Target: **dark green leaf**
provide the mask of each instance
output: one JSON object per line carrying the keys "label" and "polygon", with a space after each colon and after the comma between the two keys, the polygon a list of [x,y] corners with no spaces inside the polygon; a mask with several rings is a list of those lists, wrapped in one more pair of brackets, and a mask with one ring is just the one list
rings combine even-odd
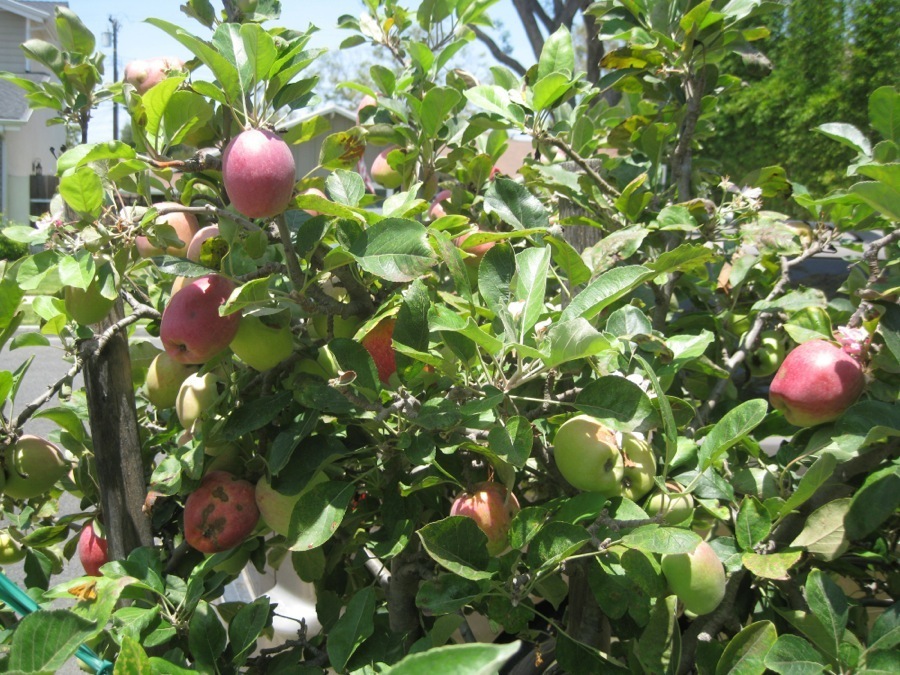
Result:
{"label": "dark green leaf", "polygon": [[667,554],[688,553],[692,552],[701,541],[701,537],[692,531],[671,527],[660,527],[656,525],[647,525],[638,528],[622,537],[622,545],[649,553]]}
{"label": "dark green leaf", "polygon": [[492,452],[503,460],[521,470],[530,456],[533,443],[533,434],[532,427],[527,418],[516,416],[506,420],[504,424],[493,427],[490,431],[488,437],[488,444]]}
{"label": "dark green leaf", "polygon": [[530,542],[526,556],[530,568],[544,567],[550,569],[578,551],[590,538],[584,527],[557,521],[546,524]]}
{"label": "dark green leaf", "polygon": [[741,549],[748,551],[752,550],[767,537],[771,528],[771,520],[765,507],[759,500],[751,496],[746,496],[742,502],[735,523],[735,535]]}
{"label": "dark green leaf", "polygon": [[631,671],[616,664],[609,660],[598,650],[585,644],[575,641],[565,633],[561,633],[557,636],[556,653],[557,661],[563,672],[569,675],[627,675]]}
{"label": "dark green leaf", "polygon": [[847,599],[840,587],[819,569],[814,569],[809,573],[805,586],[806,598],[812,613],[825,628],[834,647],[835,653],[839,650],[846,629],[849,611]]}
{"label": "dark green leaf", "polygon": [[539,199],[532,194],[524,185],[513,180],[497,176],[485,194],[485,210],[489,212],[496,212],[502,221],[517,229],[544,228],[549,227],[549,215],[546,209]]}
{"label": "dark green leaf", "polygon": [[355,485],[335,480],[317,485],[302,495],[295,505],[291,520],[288,540],[290,549],[300,551],[316,548],[330,539],[342,522],[355,491]]}
{"label": "dark green leaf", "polygon": [[668,673],[679,664],[681,646],[681,633],[676,616],[677,598],[673,595],[657,600],[650,616],[650,620],[638,641],[636,652],[640,663],[646,673]]}
{"label": "dark green leaf", "polygon": [[447,116],[460,101],[462,97],[456,90],[448,87],[434,87],[423,97],[420,113],[420,119],[423,131],[428,137],[436,137]]}
{"label": "dark green leaf", "polygon": [[8,669],[12,671],[21,671],[30,673],[58,671],[74,655],[78,647],[97,632],[98,628],[95,622],[86,620],[70,611],[69,610],[40,610],[23,617],[14,632],[9,654]]}
{"label": "dark green leaf", "polygon": [[195,607],[189,623],[188,642],[192,654],[198,664],[210,670],[215,670],[215,665],[224,652],[227,640],[226,630],[212,606],[204,600],[200,600]]}
{"label": "dark green leaf", "polygon": [[768,403],[763,399],[755,399],[745,402],[725,414],[707,435],[700,448],[699,456],[701,470],[705,470],[720,459],[728,449],[747,435],[762,422],[768,410]]}
{"label": "dark green leaf", "polygon": [[655,424],[657,415],[650,399],[640,386],[623,377],[615,376],[603,376],[588,383],[576,398],[575,404],[578,409],[603,421],[616,430],[625,431],[633,431],[639,428]]}
{"label": "dark green leaf", "polygon": [[411,220],[390,218],[381,221],[370,228],[354,242],[350,252],[364,270],[389,281],[400,282],[412,281],[428,271],[437,262],[428,243],[427,231],[421,224]]}
{"label": "dark green leaf", "polygon": [[251,400],[236,408],[228,417],[223,432],[224,437],[231,441],[236,440],[247,434],[268,424],[278,416],[293,399],[293,394],[289,391],[283,391],[271,396],[266,396]]}
{"label": "dark green leaf", "polygon": [[769,621],[761,621],[748,625],[730,641],[716,667],[716,675],[763,675],[766,669],[765,660],[767,654],[777,640],[777,632],[774,624]]}
{"label": "dark green leaf", "polygon": [[464,578],[476,581],[492,577],[486,570],[490,560],[487,548],[487,537],[472,519],[462,516],[452,516],[441,520],[429,523],[419,530],[418,533],[428,554],[437,562],[450,571]]}
{"label": "dark green leaf", "polygon": [[434,648],[427,651],[408,655],[396,664],[381,672],[385,675],[420,675],[427,673],[446,675],[495,675],[503,665],[517,653],[521,643],[517,641],[505,645],[482,644],[468,644],[452,645]]}
{"label": "dark green leaf", "polygon": [[252,602],[241,607],[231,620],[228,627],[228,633],[233,662],[236,666],[243,664],[256,647],[257,639],[269,620],[270,608],[269,596],[263,595]]}
{"label": "dark green leaf", "polygon": [[900,505],[900,467],[895,465],[881,470],[867,477],[865,483],[853,496],[845,521],[847,536],[852,540],[863,538],[876,530],[884,521],[895,513]]}
{"label": "dark green leaf", "polygon": [[510,528],[509,537],[511,547],[517,549],[523,549],[533,538],[548,519],[548,510],[542,507],[532,506],[526,506],[517,513],[513,519]]}
{"label": "dark green leaf", "polygon": [[357,592],[347,604],[345,611],[328,634],[327,649],[331,665],[339,671],[344,671],[347,663],[356,650],[374,632],[375,591],[373,587],[369,586]]}
{"label": "dark green leaf", "polygon": [[456,612],[474,601],[482,593],[481,586],[477,582],[451,574],[440,574],[432,579],[425,581],[419,588],[416,598],[416,605],[421,609],[438,615]]}
{"label": "dark green leaf", "polygon": [[829,454],[822,454],[804,474],[794,492],[788,498],[781,508],[779,516],[784,517],[807,501],[830,477],[834,471],[837,462],[834,456]]}
{"label": "dark green leaf", "polygon": [[827,668],[823,658],[819,653],[808,641],[801,637],[793,635],[780,635],[765,658],[765,667],[781,675],[817,675]]}

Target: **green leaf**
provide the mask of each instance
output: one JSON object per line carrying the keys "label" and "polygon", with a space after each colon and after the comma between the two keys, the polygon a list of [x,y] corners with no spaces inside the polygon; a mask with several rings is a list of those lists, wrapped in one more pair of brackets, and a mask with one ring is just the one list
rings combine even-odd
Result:
{"label": "green leaf", "polygon": [[560,317],[560,321],[569,321],[579,317],[590,320],[608,306],[634,290],[649,279],[655,276],[654,272],[645,267],[638,265],[627,265],[612,269],[602,274],[573,299],[563,311]]}
{"label": "green leaf", "polygon": [[561,671],[567,675],[626,675],[632,671],[624,668],[611,661],[600,651],[581,642],[577,642],[571,638],[566,633],[560,632],[557,637],[555,655]]}
{"label": "green leaf", "polygon": [[268,424],[278,416],[293,398],[292,391],[281,391],[273,396],[266,396],[247,401],[233,410],[228,417],[223,430],[223,434],[226,440],[234,441]]}
{"label": "green leaf", "polygon": [[341,204],[352,207],[358,206],[366,191],[364,182],[358,172],[343,169],[339,169],[326,178],[326,186],[329,194],[333,200]]}
{"label": "green leaf", "polygon": [[649,553],[668,554],[689,553],[693,551],[702,539],[699,535],[691,531],[672,527],[660,527],[656,525],[647,525],[638,528],[622,537],[622,545]]}
{"label": "green leaf", "polygon": [[131,636],[126,635],[122,637],[121,649],[116,657],[113,675],[151,675],[154,671],[151,665],[150,659],[139,642]]}
{"label": "green leaf", "polygon": [[355,484],[338,481],[331,481],[319,484],[303,494],[295,505],[291,518],[288,541],[290,550],[301,551],[316,548],[330,539],[342,522],[355,491]]}
{"label": "green leaf", "polygon": [[464,578],[476,581],[492,577],[491,573],[486,571],[490,560],[487,548],[487,537],[472,519],[462,516],[449,516],[451,517],[429,523],[417,531],[429,556],[450,571]]}
{"label": "green leaf", "polygon": [[302,144],[321,134],[331,130],[331,124],[326,117],[319,115],[315,116],[293,125],[288,130],[281,138],[288,144]]}
{"label": "green leaf", "polygon": [[799,550],[787,550],[768,554],[759,554],[751,552],[744,552],[741,556],[741,562],[750,572],[759,577],[777,580],[789,580],[788,570],[802,558],[803,553]]}
{"label": "green leaf", "polygon": [[96,171],[88,167],[81,167],[72,173],[64,175],[60,180],[59,187],[60,194],[71,208],[81,214],[96,218],[100,213],[104,196],[102,180]]}
{"label": "green leaf", "polygon": [[506,420],[504,424],[492,427],[488,435],[488,444],[492,452],[503,460],[521,470],[529,458],[534,440],[532,427],[527,418],[515,416]]}
{"label": "green leaf", "polygon": [[482,592],[480,584],[474,581],[460,577],[454,574],[444,573],[426,581],[420,586],[416,596],[416,605],[421,609],[438,615],[456,612],[474,601]]}
{"label": "green leaf", "polygon": [[745,496],[741,504],[735,523],[735,536],[741,549],[748,551],[752,550],[769,535],[771,527],[771,520],[767,510],[759,500],[752,496]]}
{"label": "green leaf", "polygon": [[564,26],[560,26],[553,34],[548,37],[544,43],[539,60],[537,79],[540,80],[554,73],[564,74],[570,77],[575,72],[575,57],[572,37],[568,29]]}
{"label": "green leaf", "polygon": [[519,127],[524,123],[524,112],[520,106],[511,102],[508,92],[499,86],[489,85],[479,85],[464,92],[467,99],[474,105],[485,110],[490,113],[497,114]]}
{"label": "green leaf", "polygon": [[59,276],[62,284],[83,290],[87,289],[93,279],[95,272],[95,266],[93,256],[85,251],[86,255],[70,256],[64,256],[59,262]]}
{"label": "green leaf", "polygon": [[549,227],[549,215],[542,202],[522,184],[510,179],[498,176],[491,184],[485,194],[484,201],[485,210],[489,213],[496,213],[502,221],[516,229],[545,228]]}
{"label": "green leaf", "polygon": [[358,133],[352,131],[340,132],[331,134],[324,139],[320,151],[319,162],[322,168],[327,170],[348,169],[354,169],[365,150],[365,143]]}
{"label": "green leaf", "polygon": [[449,87],[434,87],[427,92],[423,99],[419,115],[423,132],[429,137],[436,137],[447,116],[457,105],[462,97],[458,91]]}
{"label": "green leaf", "polygon": [[593,327],[586,319],[580,317],[573,320],[553,323],[548,331],[549,356],[544,359],[544,363],[549,369],[573,360],[594,356],[612,347],[610,341]]}
{"label": "green leaf", "polygon": [[532,108],[537,112],[550,108],[571,88],[571,84],[570,77],[564,74],[558,73],[552,73],[536,82],[533,88]]}
{"label": "green leaf", "polygon": [[271,611],[269,596],[263,595],[252,602],[243,605],[229,622],[228,633],[233,663],[238,666],[244,663],[256,647],[257,639],[269,621],[270,609]]}
{"label": "green leaf", "polygon": [[657,418],[657,414],[650,399],[640,386],[622,377],[609,375],[600,377],[588,383],[575,399],[576,408],[599,419],[614,429],[621,431],[632,431],[654,424]]}
{"label": "green leaf", "polygon": [[802,531],[791,544],[792,547],[801,547],[829,562],[839,557],[849,548],[849,542],[845,529],[844,520],[851,504],[851,498],[845,498],[832,501],[817,509],[810,515]]}
{"label": "green leaf", "polygon": [[793,635],[780,635],[765,658],[765,667],[781,675],[817,675],[825,670],[826,666],[820,653],[804,638]]}
{"label": "green leaf", "polygon": [[479,267],[478,280],[478,288],[488,307],[497,316],[501,319],[509,341],[517,340],[513,320],[509,310],[509,305],[512,298],[511,286],[516,272],[515,258],[512,248],[505,243],[496,245],[488,251]]}
{"label": "green leaf", "polygon": [[342,370],[356,372],[355,384],[363,390],[374,394],[382,389],[374,361],[369,353],[358,341],[346,338],[336,338],[328,345]]}
{"label": "green leaf", "polygon": [[868,106],[871,125],[877,131],[887,140],[900,144],[900,94],[894,87],[884,86],[875,90],[870,96]]}
{"label": "green leaf", "polygon": [[871,156],[872,150],[870,142],[860,130],[853,125],[842,123],[828,123],[816,127],[815,130],[866,156]]}
{"label": "green leaf", "polygon": [[533,538],[545,523],[548,519],[548,510],[542,507],[530,506],[526,506],[515,515],[511,524],[509,534],[510,544],[512,548],[519,549],[523,549]]}
{"label": "green leaf", "polygon": [[553,521],[541,528],[530,542],[526,556],[529,567],[534,568],[542,567],[548,569],[553,567],[578,551],[589,541],[590,537],[584,527],[558,521]]}
{"label": "green leaf", "polygon": [[819,569],[814,569],[809,572],[805,586],[806,598],[812,613],[824,627],[833,645],[834,653],[838,653],[845,633],[849,611],[847,599],[840,587]]}
{"label": "green leaf", "polygon": [[331,666],[339,671],[344,671],[350,658],[359,646],[374,632],[375,592],[374,588],[370,586],[357,592],[349,601],[343,614],[328,633],[327,650]]}
{"label": "green leaf", "polygon": [[755,399],[745,402],[725,414],[707,435],[699,451],[700,467],[702,471],[707,469],[720,459],[729,448],[746,436],[763,421],[768,409],[768,403],[763,399]]}
{"label": "green leaf", "polygon": [[680,659],[681,645],[681,633],[676,616],[677,597],[673,595],[657,600],[651,613],[649,622],[638,640],[636,652],[638,660],[646,673],[665,673],[672,672],[678,665]]}
{"label": "green leaf", "polygon": [[195,607],[189,623],[188,636],[188,643],[192,654],[198,665],[206,666],[207,669],[214,670],[217,662],[224,652],[227,641],[226,630],[212,606],[204,600],[200,600]]}
{"label": "green leaf", "polygon": [[428,242],[427,232],[423,225],[414,221],[395,218],[388,218],[379,222],[367,230],[356,240],[351,248],[350,253],[364,270],[389,281],[398,282],[409,282],[426,273],[437,261]]}
{"label": "green leaf", "polygon": [[29,673],[56,672],[74,655],[80,645],[97,633],[99,629],[96,623],[79,616],[68,610],[39,610],[23,617],[16,628],[12,638],[7,666],[10,671],[20,671]]}
{"label": "green leaf", "polygon": [[847,536],[852,540],[861,539],[877,529],[900,508],[900,466],[894,465],[869,475],[863,485],[854,495],[844,523],[847,531]]}
{"label": "green leaf", "polygon": [[60,43],[64,50],[84,56],[88,56],[93,53],[96,42],[93,33],[88,29],[75,12],[65,6],[56,6],[56,18],[55,22]]}
{"label": "green leaf", "polygon": [[834,456],[829,454],[822,454],[804,474],[796,488],[783,505],[779,513],[779,518],[783,518],[808,500],[830,477],[834,471],[837,462]]}
{"label": "green leaf", "polygon": [[900,190],[881,182],[861,182],[853,185],[850,189],[851,193],[855,194],[868,204],[888,218],[894,221],[900,221]]}
{"label": "green leaf", "polygon": [[869,635],[869,647],[871,650],[878,649],[890,649],[896,646],[900,641],[900,602],[895,602],[892,606],[888,607],[876,620],[873,625]]}
{"label": "green leaf", "polygon": [[528,248],[516,255],[516,264],[517,270],[515,284],[515,296],[517,301],[524,303],[520,324],[519,342],[525,342],[526,337],[538,321],[544,310],[544,304],[551,253],[549,246],[539,248]]}
{"label": "green leaf", "polygon": [[422,652],[408,655],[394,665],[382,671],[383,675],[420,675],[427,673],[446,675],[495,675],[505,663],[515,656],[522,644],[518,641],[503,645],[483,644],[467,644],[451,645],[435,648]]}
{"label": "green leaf", "polygon": [[748,625],[729,642],[716,667],[716,675],[763,675],[766,669],[765,660],[767,654],[777,640],[777,631],[773,623],[769,621],[761,621]]}

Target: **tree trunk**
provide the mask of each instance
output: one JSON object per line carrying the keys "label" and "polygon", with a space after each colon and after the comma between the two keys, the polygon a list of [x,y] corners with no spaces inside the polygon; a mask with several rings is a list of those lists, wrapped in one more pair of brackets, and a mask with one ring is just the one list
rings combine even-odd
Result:
{"label": "tree trunk", "polygon": [[[110,560],[124,560],[134,548],[152,545],[152,534],[149,520],[142,509],[146,496],[146,488],[133,390],[131,365],[127,337],[123,331],[117,331],[99,354],[95,354],[97,338],[88,341],[82,346],[85,384],[92,439],[96,461],[103,520],[108,540],[108,552]],[[105,330],[123,316],[122,304],[120,300],[113,311],[99,326]]]}

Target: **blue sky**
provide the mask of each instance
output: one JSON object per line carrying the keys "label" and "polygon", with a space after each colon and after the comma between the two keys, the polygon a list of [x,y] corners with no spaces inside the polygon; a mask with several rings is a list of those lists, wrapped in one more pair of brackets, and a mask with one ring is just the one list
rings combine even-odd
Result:
{"label": "blue sky", "polygon": [[[119,0],[69,0],[69,6],[98,37],[98,45],[102,45],[101,34],[109,29],[109,16],[114,16],[120,23],[118,43],[120,77],[125,64],[131,60],[171,55],[187,59],[191,55],[179,43],[155,27],[143,22],[147,17],[152,16],[182,25],[202,36],[205,29],[198,23],[186,17],[179,9],[184,0],[158,0],[154,2],[123,2]],[[337,18],[345,14],[358,15],[362,9],[361,0],[282,0],[281,25],[302,29],[312,23],[320,29],[313,40],[313,46],[335,49],[348,33],[336,29]],[[492,17],[501,21],[509,33],[515,56],[528,65],[534,60],[511,0],[502,0],[489,12]],[[96,111],[90,127],[90,142],[112,138],[112,107],[106,106]],[[108,79],[112,80],[112,48],[104,48]],[[120,109],[120,126],[124,126],[126,118]],[[410,0],[406,6],[417,6],[417,2]],[[220,6],[220,2],[213,1],[213,5]]]}

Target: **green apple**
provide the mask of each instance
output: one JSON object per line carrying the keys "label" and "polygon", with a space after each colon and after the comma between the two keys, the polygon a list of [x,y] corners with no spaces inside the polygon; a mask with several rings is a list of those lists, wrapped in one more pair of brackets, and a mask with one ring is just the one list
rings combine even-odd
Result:
{"label": "green apple", "polygon": [[24,435],[12,446],[7,449],[5,455],[6,481],[4,488],[5,494],[17,500],[33,498],[48,492],[68,471],[68,465],[59,449],[47,440],[36,436]]}
{"label": "green apple", "polygon": [[648,442],[633,434],[627,432],[623,434],[621,451],[624,464],[622,484],[622,495],[633,501],[639,500],[653,488],[656,471],[656,457]]}
{"label": "green apple", "polygon": [[661,512],[663,513],[663,522],[670,525],[679,525],[685,523],[692,516],[695,504],[692,494],[680,493],[676,492],[674,486],[669,485],[674,491],[668,495],[662,492],[657,492],[651,495],[644,506],[645,512],[652,517]]}
{"label": "green apple", "polygon": [[153,360],[148,369],[145,385],[145,389],[148,400],[158,409],[165,409],[175,407],[180,387],[186,378],[198,370],[197,366],[179,363],[166,352],[161,352]]}
{"label": "green apple", "polygon": [[256,485],[255,498],[262,520],[277,534],[287,537],[294,508],[302,496],[317,485],[329,481],[326,474],[320,472],[315,474],[299,492],[292,495],[281,493],[274,488],[265,476],[261,477]]}
{"label": "green apple", "polygon": [[270,323],[258,317],[250,315],[243,317],[236,334],[230,345],[231,350],[245,363],[254,369],[261,372],[271,369],[289,357],[294,352],[293,337],[289,322]]}
{"label": "green apple", "polygon": [[16,541],[11,537],[6,529],[0,532],[0,565],[4,565],[13,564],[20,561],[25,558],[26,552],[24,548]]}
{"label": "green apple", "polygon": [[64,290],[64,301],[66,312],[70,317],[80,324],[89,325],[97,323],[105,318],[115,306],[115,299],[111,299],[102,295],[98,282],[94,278],[85,290],[71,286],[66,286]]}
{"label": "green apple", "polygon": [[750,374],[754,377],[768,377],[777,371],[785,357],[785,347],[783,335],[779,331],[773,330],[766,330],[761,335],[759,345],[748,357],[748,363]]}
{"label": "green apple", "polygon": [[211,409],[219,398],[219,388],[220,381],[217,375],[211,371],[206,373],[193,373],[186,378],[179,389],[176,399],[175,407],[178,418],[184,429],[190,431],[201,415]]}
{"label": "green apple", "polygon": [[580,490],[600,493],[608,497],[621,495],[624,472],[624,461],[615,438],[615,434],[599,420],[587,415],[579,415],[568,420],[559,428],[554,439],[554,454],[557,467],[564,478],[574,487]]}
{"label": "green apple", "polygon": [[691,553],[671,554],[664,555],[661,562],[662,570],[671,590],[683,603],[686,610],[699,616],[710,613],[718,607],[724,597],[726,580],[724,566],[710,545],[705,541],[701,541]]}

